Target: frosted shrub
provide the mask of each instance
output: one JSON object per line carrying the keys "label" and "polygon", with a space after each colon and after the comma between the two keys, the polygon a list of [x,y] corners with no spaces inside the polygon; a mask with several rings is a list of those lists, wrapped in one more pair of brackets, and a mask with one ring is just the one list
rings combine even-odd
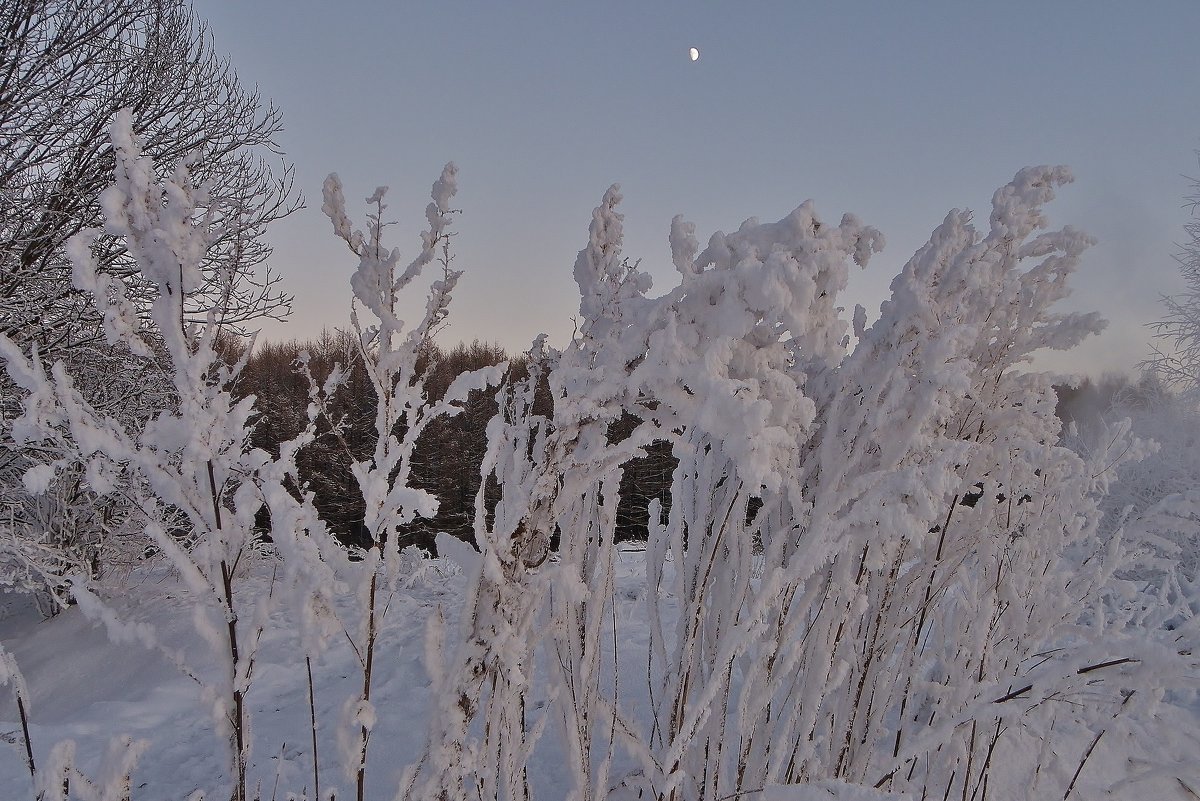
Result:
{"label": "frosted shrub", "polygon": [[1145,438],[1154,440],[1159,446],[1155,455],[1123,469],[1106,505],[1117,513],[1130,506],[1133,514],[1140,514],[1164,497],[1192,489],[1200,472],[1200,399],[1195,390],[1174,390],[1165,385],[1156,372],[1148,370],[1136,384],[1119,393],[1105,416],[1114,423],[1128,417],[1133,431]]}
{"label": "frosted shrub", "polygon": [[[14,446],[11,427],[21,410],[21,394],[5,373],[0,372],[0,543],[0,585],[33,595],[43,615],[52,616],[72,602],[67,575],[99,577],[102,571],[112,574],[129,564],[147,543],[137,531],[137,515],[125,498],[127,494],[119,476],[115,490],[102,495],[91,491],[84,468],[73,460],[69,431],[61,426],[56,431],[42,430],[37,442]],[[58,351],[82,398],[95,410],[116,420],[123,428],[141,426],[160,409],[173,403],[171,385],[156,362],[131,357],[127,348],[99,342]]]}
{"label": "frosted shrub", "polygon": [[[547,585],[532,567],[546,562],[550,545],[547,530],[526,522],[534,505],[546,450],[547,420],[532,413],[538,383],[557,356],[539,341],[529,353],[529,373],[523,380],[502,385],[498,414],[488,426],[489,445],[482,465],[483,477],[475,501],[475,538],[483,554],[456,557],[471,571],[472,583],[464,600],[459,637],[448,637],[440,612],[428,622],[425,659],[435,697],[425,753],[401,780],[401,798],[464,799],[468,787],[478,787],[483,797],[518,798],[527,796],[526,765],[544,725],[527,738],[525,698],[532,676],[532,656],[537,645],[537,625]],[[488,523],[485,495],[488,475],[494,476],[504,492]],[[443,535],[439,535],[439,551],[454,543]],[[482,719],[482,733],[471,731],[476,716]]]}
{"label": "frosted shrub", "polygon": [[[643,297],[650,279],[621,258],[613,240],[620,237],[619,195],[614,187],[593,215],[589,245],[574,265],[586,315],[579,337],[561,354],[537,340],[529,353],[530,375],[502,391],[499,412],[488,427],[489,447],[483,466],[484,477],[493,476],[503,494],[489,522],[481,488],[476,505],[476,537],[483,554],[467,598],[458,647],[444,646],[441,630],[433,631],[430,673],[448,677],[438,683],[440,703],[431,725],[429,750],[405,786],[406,798],[472,798],[476,787],[487,797],[517,799],[529,797],[526,767],[548,725],[561,732],[575,797],[602,795],[615,752],[612,734],[618,721],[612,699],[601,694],[603,627],[612,610],[614,538],[620,466],[653,440],[654,424],[644,424],[617,445],[608,443],[607,430],[637,398],[625,386],[627,364],[639,356],[640,346],[623,338],[636,312],[650,309]],[[524,701],[540,654],[546,667],[547,704],[531,721]],[[552,419],[532,414],[533,400],[544,375],[553,399]],[[608,747],[593,770],[593,737],[597,730],[609,732]],[[556,532],[561,537],[556,560],[548,559]],[[473,736],[475,720],[482,721],[481,735]]]}
{"label": "frosted shrub", "polygon": [[[491,527],[477,523],[484,553],[453,663],[414,797],[527,797],[524,769],[547,722],[561,727],[575,797],[725,798],[782,785],[833,780],[925,797],[978,797],[1081,792],[1092,753],[1119,738],[1142,739],[1164,720],[1181,718],[1156,701],[1193,684],[1195,626],[1187,609],[1113,577],[1134,556],[1118,537],[1098,538],[1099,500],[1114,468],[1147,449],[1123,434],[1089,462],[1059,445],[1051,379],[1026,366],[1036,349],[1068,349],[1103,325],[1096,316],[1053,312],[1090,238],[1071,228],[1046,232],[1042,207],[1070,177],[1064,168],[1026,168],[995,194],[988,228],[977,231],[970,213],[954,210],[898,275],[878,320],[868,327],[861,308],[847,321],[836,304],[852,260],[864,265],[883,237],[850,215],[829,226],[806,204],[776,224],[748,221],[735,234],[715,234],[702,252],[690,225],[676,218],[669,241],[681,282],[664,296],[648,297],[649,277],[621,256],[622,220],[614,187],[593,216],[590,241],[574,266],[582,297],[580,335],[549,361],[554,418],[536,422],[503,410],[491,427],[488,464],[505,493]],[[617,666],[600,661],[605,636],[621,647],[612,605],[615,503],[621,464],[653,440],[670,441],[677,461],[669,511],[651,509],[647,562],[649,716],[631,714]],[[1189,727],[1167,749],[1161,737],[1145,745],[1161,762],[1104,771],[1097,783],[1162,776],[1168,793],[1196,784],[1186,757],[1197,736]],[[530,720],[522,698],[543,653],[548,704]],[[630,437],[613,442],[607,431],[625,413],[640,420]],[[556,562],[540,555],[554,532],[562,538]],[[612,775],[619,746],[636,765]]]}
{"label": "frosted shrub", "polygon": [[[350,281],[354,298],[377,322],[364,327],[355,309],[351,316],[362,362],[377,398],[374,451],[368,460],[354,462],[351,469],[365,502],[364,530],[368,544],[358,564],[342,563],[342,570],[355,594],[354,619],[341,621],[361,668],[361,691],[347,702],[345,727],[353,733],[343,740],[346,767],[355,780],[358,801],[363,801],[366,783],[367,749],[377,715],[370,699],[377,640],[392,598],[403,578],[403,563],[398,541],[400,528],[417,517],[434,518],[439,504],[434,496],[409,484],[415,443],[429,423],[440,416],[461,413],[470,392],[496,384],[508,365],[504,364],[459,375],[439,402],[428,402],[418,361],[448,313],[451,295],[462,273],[451,268],[450,223],[454,212],[449,203],[457,190],[455,165],[448,163],[432,189],[432,201],[426,209],[428,228],[421,234],[422,250],[403,270],[398,270],[400,252],[383,244],[386,187],[379,187],[366,202],[375,206],[365,234],[354,229],[346,213],[341,183],[336,174],[329,175],[323,187],[323,211],[331,220],[336,234],[360,261]],[[396,309],[400,293],[435,260],[441,267],[441,278],[432,282],[422,320],[407,330]],[[324,401],[337,391],[344,373],[337,371],[314,396],[335,431],[341,426]]]}
{"label": "frosted shrub", "polygon": [[[656,651],[666,653],[659,726],[668,735],[653,746],[663,785],[678,797],[697,798],[820,778],[967,797],[985,791],[997,763],[1014,787],[1070,771],[1074,745],[1125,706],[1133,687],[1155,686],[1166,663],[1134,663],[1145,647],[1124,643],[1102,622],[1108,573],[1120,564],[1111,546],[1094,537],[1098,517],[1095,478],[1108,464],[1087,464],[1056,443],[1055,397],[1048,377],[1017,369],[1037,348],[1068,348],[1100,327],[1096,316],[1052,313],[1089,238],[1072,229],[1043,233],[1042,206],[1069,176],[1062,168],[1026,169],[995,195],[989,231],[978,234],[965,213],[953,212],[897,277],[877,323],[866,329],[861,311],[855,314],[856,347],[844,357],[830,349],[845,329],[831,308],[845,272],[819,260],[828,228],[812,221],[808,237],[789,248],[748,225],[732,237],[715,237],[698,261],[713,271],[759,269],[750,286],[769,280],[771,261],[788,260],[817,284],[796,300],[823,299],[825,305],[781,314],[759,303],[761,322],[787,344],[794,383],[774,382],[798,411],[812,404],[816,414],[777,417],[802,427],[789,462],[724,458],[729,426],[693,431],[677,476],[668,526],[652,532],[651,552],[672,552],[682,606],[674,638],[660,637]],[[752,582],[747,556],[758,541],[766,552],[764,576]],[[1031,742],[1060,738],[1073,746],[1026,759]],[[1056,714],[1055,702],[1082,703],[1082,713],[1068,721]],[[714,406],[710,391],[688,394],[691,405]],[[696,531],[715,543],[697,560]],[[1136,640],[1153,632],[1133,626],[1121,633]],[[662,617],[655,592],[648,594],[651,616]],[[748,497],[758,495],[763,506],[751,515]],[[772,375],[760,369],[750,393]],[[763,332],[747,329],[762,352]],[[1190,659],[1174,660],[1180,679]]]}
{"label": "frosted shrub", "polygon": [[[180,163],[169,180],[158,181],[152,160],[141,155],[127,110],[118,115],[111,129],[116,161],[115,184],[100,195],[108,234],[120,238],[137,263],[151,303],[145,317],[132,301],[126,284],[98,270],[90,248],[102,232],[88,229],[68,243],[77,287],[94,295],[110,345],[120,343],[155,370],[163,362],[176,404],[133,426],[97,411],[76,388],[75,379],[59,361],[48,372],[36,353],[26,357],[12,341],[0,336],[0,351],[12,380],[26,392],[22,415],[13,424],[14,439],[31,445],[50,440],[68,452],[60,461],[27,471],[25,484],[32,489],[49,487],[55,471],[76,465],[83,470],[89,490],[101,496],[123,489],[140,512],[145,531],[183,579],[194,605],[193,622],[217,663],[185,664],[176,653],[162,652],[202,686],[219,735],[228,744],[228,789],[235,801],[245,798],[250,732],[244,701],[273,593],[240,594],[239,587],[256,555],[255,517],[265,505],[270,513],[275,546],[285,552],[305,547],[296,535],[319,524],[308,505],[296,500],[284,486],[295,481],[294,453],[312,434],[312,427],[282,447],[279,460],[248,446],[254,398],[236,401],[229,390],[247,358],[228,365],[217,352],[223,307],[211,307],[203,324],[186,323],[185,304],[205,289],[200,260],[222,227],[208,203],[207,188],[191,183],[189,158]],[[103,621],[114,640],[158,647],[153,630],[126,624],[86,587],[86,576],[73,576],[73,592],[85,614]]]}

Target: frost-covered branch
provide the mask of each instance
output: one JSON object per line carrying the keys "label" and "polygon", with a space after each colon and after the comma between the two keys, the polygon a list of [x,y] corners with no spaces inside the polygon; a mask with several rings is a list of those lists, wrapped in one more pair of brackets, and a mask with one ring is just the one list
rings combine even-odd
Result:
{"label": "frost-covered branch", "polygon": [[[506,364],[460,374],[439,402],[428,401],[419,362],[427,345],[448,314],[451,295],[462,273],[451,268],[450,240],[451,202],[457,188],[457,168],[449,163],[433,186],[419,253],[401,272],[399,250],[383,244],[386,187],[379,187],[366,202],[375,208],[368,218],[367,234],[354,229],[346,212],[341,183],[335,173],[324,181],[322,209],[332,222],[335,231],[360,261],[350,281],[355,300],[378,321],[364,328],[355,310],[351,318],[362,358],[377,399],[375,414],[375,447],[369,459],[354,462],[350,468],[365,502],[363,526],[366,549],[361,562],[346,572],[356,591],[358,620],[342,622],[361,665],[361,690],[347,702],[346,714],[352,735],[343,741],[347,770],[355,777],[358,801],[365,797],[368,743],[377,718],[371,699],[377,642],[390,599],[406,571],[399,546],[399,528],[417,517],[434,518],[439,504],[433,495],[410,484],[414,449],[421,434],[434,419],[460,413],[470,393],[497,384]],[[442,277],[431,284],[422,320],[406,332],[404,322],[396,316],[400,293],[440,256]],[[322,394],[327,397],[338,388],[329,385]]]}

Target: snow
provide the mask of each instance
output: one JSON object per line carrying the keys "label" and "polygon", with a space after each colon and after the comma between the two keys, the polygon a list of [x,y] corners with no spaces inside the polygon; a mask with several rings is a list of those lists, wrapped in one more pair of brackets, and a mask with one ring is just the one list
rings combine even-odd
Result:
{"label": "snow", "polygon": [[439,555],[448,559],[464,573],[470,575],[477,573],[482,563],[481,555],[469,544],[455,537],[439,532],[435,538],[435,544]]}
{"label": "snow", "polygon": [[[107,602],[130,624],[154,629],[160,650],[114,641],[76,607],[43,621],[34,609],[3,598],[9,616],[0,620],[0,639],[28,681],[35,760],[45,764],[54,743],[74,741],[77,765],[87,776],[99,773],[112,740],[125,735],[148,743],[133,773],[137,801],[179,801],[198,789],[213,794],[223,783],[223,744],[214,733],[202,688],[180,673],[167,654],[177,654],[202,668],[215,662],[190,622],[190,591],[160,559],[141,565]],[[446,616],[444,626],[453,632],[467,580],[456,561],[444,558],[424,562],[423,580],[395,596],[381,638],[372,702],[362,706],[358,700],[358,670],[349,647],[332,647],[312,661],[319,728],[322,790],[338,788],[337,798],[353,794],[353,782],[346,780],[329,732],[341,716],[342,705],[350,701],[357,719],[370,725],[374,750],[368,798],[391,800],[404,769],[421,755],[432,690],[437,683],[423,661],[428,622]],[[264,633],[248,701],[254,737],[249,768],[250,781],[270,790],[278,782],[278,799],[311,787],[311,746],[305,663],[297,655],[296,621],[285,609],[275,609]],[[5,689],[0,696],[0,781],[5,797],[20,797],[30,787],[14,702]],[[565,776],[549,757],[531,773],[531,783],[549,797]],[[632,643],[646,643],[645,629],[628,597],[621,613],[623,635]],[[643,569],[639,554],[624,553],[620,560],[619,583],[631,587]],[[255,564],[247,592],[261,595],[269,590],[272,564],[264,560]],[[545,696],[535,688],[530,698],[531,709],[545,705]],[[639,666],[631,657],[626,678],[633,687]]]}
{"label": "snow", "polygon": [[26,489],[31,495],[39,495],[45,493],[53,481],[55,474],[54,465],[44,464],[32,467],[26,471],[23,477],[23,482]]}
{"label": "snow", "polygon": [[802,785],[772,785],[764,788],[758,797],[759,801],[907,801],[910,797],[906,794],[888,793],[865,787],[850,785],[840,781],[831,780]]}
{"label": "snow", "polygon": [[[5,599],[8,616],[0,620],[0,638],[27,678],[36,761],[45,766],[55,743],[73,741],[77,766],[86,776],[100,773],[113,742],[124,736],[147,743],[132,775],[137,801],[177,801],[198,790],[211,794],[222,785],[223,750],[211,726],[202,688],[179,672],[165,651],[204,667],[209,649],[190,624],[189,591],[160,560],[152,560],[136,569],[118,596],[106,599],[127,622],[154,629],[161,651],[113,641],[101,627],[73,608],[42,622],[34,609]],[[454,632],[468,582],[455,558],[441,558],[423,562],[422,580],[396,596],[382,633],[372,703],[354,710],[372,730],[373,758],[367,797],[373,801],[391,800],[406,767],[421,757],[428,713],[443,679],[436,664],[426,664],[429,631]],[[284,609],[275,609],[264,632],[253,684],[247,697],[254,734],[249,769],[251,785],[278,789],[277,799],[304,793],[311,784],[312,770],[306,671],[303,659],[297,659],[296,620]],[[652,634],[644,610],[645,551],[633,544],[620,550],[615,565],[619,670],[617,681],[629,693],[626,703],[635,720],[644,723],[650,699],[646,695],[646,655]],[[328,734],[345,703],[358,704],[357,668],[349,648],[333,646],[312,661],[319,730],[322,791],[336,790],[338,799],[353,793]],[[21,797],[30,786],[12,696],[0,699],[0,787],[8,788],[7,797]],[[830,780],[809,785],[771,786],[750,797],[786,801],[882,801],[906,797]],[[529,782],[536,798],[559,798],[569,778],[554,736],[539,740],[539,757],[529,764]],[[271,563],[263,559],[254,565],[248,592],[265,594],[270,588]],[[534,682],[527,702],[532,720],[548,703],[546,683]],[[618,756],[612,775],[621,776],[636,767],[630,756]],[[605,659],[613,659],[611,623],[603,634]],[[668,609],[677,609],[677,600],[667,591],[661,599]]]}

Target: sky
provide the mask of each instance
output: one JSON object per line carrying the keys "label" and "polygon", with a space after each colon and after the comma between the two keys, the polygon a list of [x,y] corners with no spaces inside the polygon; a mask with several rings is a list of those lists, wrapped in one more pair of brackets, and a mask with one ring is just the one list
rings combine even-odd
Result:
{"label": "sky", "polygon": [[[1184,289],[1173,256],[1185,234],[1200,136],[1200,3],[1190,0],[1145,2],[689,2],[407,2],[355,0],[194,0],[195,8],[241,77],[283,108],[285,130],[279,138],[308,206],[272,229],[273,265],[297,299],[290,323],[265,327],[267,338],[303,338],[348,324],[353,257],[320,212],[322,180],[332,171],[341,175],[351,217],[362,226],[374,187],[387,184],[391,241],[407,259],[416,254],[431,184],[447,160],[460,167],[455,267],[464,270],[440,343],[486,339],[518,352],[543,331],[560,347],[569,340],[579,300],[570,272],[595,207],[610,183],[622,185],[626,254],[655,276],[657,293],[674,286],[667,235],[675,213],[694,221],[701,243],[715,230],[734,231],[748,217],[777,221],[810,197],[822,218],[835,222],[848,210],[885,233],[888,247],[851,281],[844,305],[864,304],[873,319],[893,277],[951,208],[975,209],[985,225],[992,193],[1026,164],[1067,164],[1077,178],[1047,210],[1052,226],[1075,225],[1099,239],[1084,259],[1065,309],[1098,310],[1111,322],[1107,331],[1075,351],[1039,360],[1046,369],[1093,373],[1133,370],[1151,349],[1147,323],[1161,316],[1160,296]],[[416,287],[408,318],[415,322],[425,298]]]}

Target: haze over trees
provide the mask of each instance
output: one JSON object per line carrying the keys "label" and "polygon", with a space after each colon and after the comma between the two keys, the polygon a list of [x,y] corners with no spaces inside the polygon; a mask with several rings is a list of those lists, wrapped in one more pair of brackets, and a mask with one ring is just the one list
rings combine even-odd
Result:
{"label": "haze over trees", "polygon": [[[1044,210],[1073,179],[1066,167],[1025,167],[994,193],[987,219],[953,208],[895,277],[877,317],[841,306],[852,264],[869,268],[884,234],[849,212],[829,221],[808,201],[780,219],[702,238],[682,216],[669,225],[674,280],[662,292],[625,249],[620,188],[604,191],[572,270],[580,295],[578,332],[559,349],[540,336],[519,356],[481,342],[449,348],[436,344],[464,275],[453,258],[458,168],[448,163],[432,185],[423,228],[409,257],[390,241],[385,186],[371,193],[363,225],[337,174],[325,179],[321,208],[344,245],[352,311],[347,327],[307,342],[259,343],[243,329],[286,304],[264,272],[261,225],[289,208],[287,180],[256,159],[279,123],[211,52],[187,5],[144,1],[112,5],[25,3],[8,20],[8,75],[27,90],[3,150],[14,212],[1,226],[5,275],[0,353],[4,379],[0,574],[8,587],[71,611],[0,646],[0,682],[13,689],[12,754],[0,751],[0,775],[17,796],[131,801],[146,798],[667,799],[1099,798],[1129,792],[1182,800],[1200,795],[1196,552],[1200,520],[1195,414],[1186,295],[1170,301],[1163,329],[1180,346],[1171,390],[1160,376],[1064,388],[1029,363],[1039,350],[1069,350],[1104,326],[1097,314],[1059,311],[1092,240],[1076,228],[1049,229]],[[106,706],[110,725],[74,725],[87,691],[70,686],[65,721],[38,721],[50,678],[48,640],[64,666],[85,643],[117,664],[131,652],[155,684],[131,719]],[[53,99],[104,131],[102,143],[53,130],[35,112]],[[130,77],[132,98],[111,108],[83,104],[107,75]],[[402,296],[426,298],[415,323],[397,317]],[[104,629],[107,646],[72,628],[83,617]],[[196,110],[156,104],[204,96]],[[215,74],[217,94],[189,93]]]}

